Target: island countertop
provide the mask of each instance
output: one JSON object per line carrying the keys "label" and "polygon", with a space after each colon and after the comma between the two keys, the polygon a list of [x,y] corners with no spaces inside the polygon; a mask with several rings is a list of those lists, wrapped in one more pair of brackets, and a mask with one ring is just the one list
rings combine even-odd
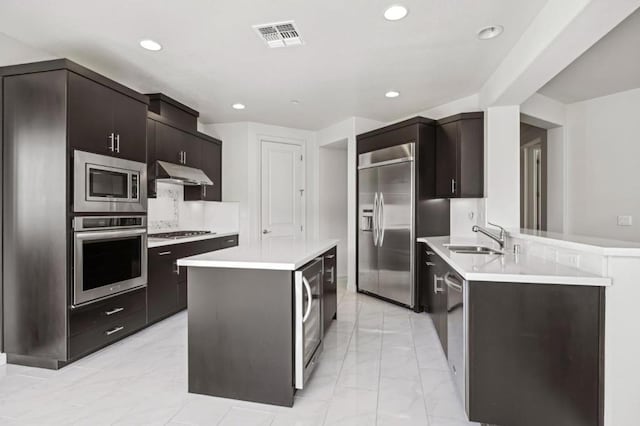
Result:
{"label": "island countertop", "polygon": [[177,262],[179,266],[194,267],[218,268],[255,269],[282,270],[295,270],[337,245],[338,240],[330,239],[319,240],[299,239],[268,239],[270,240],[253,241],[246,243],[241,243],[239,246],[202,254],[181,259]]}
{"label": "island countertop", "polygon": [[605,286],[611,286],[611,278],[601,276],[563,265],[553,261],[523,254],[516,257],[509,252],[503,255],[465,254],[455,253],[449,250],[445,244],[460,243],[460,241],[452,241],[450,236],[442,237],[428,237],[418,238],[417,241],[428,244],[439,256],[461,275],[465,280],[474,281],[555,284]]}

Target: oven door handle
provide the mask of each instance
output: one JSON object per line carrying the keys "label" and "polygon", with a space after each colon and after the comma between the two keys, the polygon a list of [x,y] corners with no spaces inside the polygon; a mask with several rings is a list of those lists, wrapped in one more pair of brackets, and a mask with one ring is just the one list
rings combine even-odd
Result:
{"label": "oven door handle", "polygon": [[307,309],[304,315],[303,316],[302,320],[303,324],[308,318],[311,312],[312,296],[312,294],[309,282],[306,277],[302,276],[302,282],[307,293],[307,302],[308,304]]}
{"label": "oven door handle", "polygon": [[76,238],[80,240],[94,240],[106,238],[116,238],[133,236],[144,235],[148,234],[146,229],[131,229],[133,230],[113,231],[100,231],[80,232],[76,232]]}

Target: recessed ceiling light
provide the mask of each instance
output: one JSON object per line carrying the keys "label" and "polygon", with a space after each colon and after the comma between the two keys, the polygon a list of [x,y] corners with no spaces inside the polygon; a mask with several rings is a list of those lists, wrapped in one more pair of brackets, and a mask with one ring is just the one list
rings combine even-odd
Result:
{"label": "recessed ceiling light", "polygon": [[242,110],[246,108],[246,106],[244,104],[240,103],[236,103],[232,105],[232,109],[233,108],[237,110]]}
{"label": "recessed ceiling light", "polygon": [[498,37],[502,33],[504,29],[502,26],[498,25],[492,25],[494,26],[489,26],[482,29],[478,32],[478,38],[482,40],[486,40],[491,39]]}
{"label": "recessed ceiling light", "polygon": [[395,21],[403,19],[409,13],[406,7],[399,5],[393,5],[386,9],[384,13],[384,18],[390,21]]}
{"label": "recessed ceiling light", "polygon": [[144,48],[145,49],[152,51],[158,51],[162,49],[162,46],[157,42],[153,40],[149,39],[145,39],[145,40],[140,41],[140,46]]}
{"label": "recessed ceiling light", "polygon": [[399,96],[400,94],[399,92],[395,91],[389,91],[385,93],[385,96],[388,98],[395,98]]}

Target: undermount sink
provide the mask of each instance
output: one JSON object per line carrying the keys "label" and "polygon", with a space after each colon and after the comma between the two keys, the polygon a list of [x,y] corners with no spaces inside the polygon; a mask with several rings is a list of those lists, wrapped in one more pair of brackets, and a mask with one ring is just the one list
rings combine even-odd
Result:
{"label": "undermount sink", "polygon": [[444,246],[448,248],[451,252],[466,254],[475,254],[498,255],[503,255],[504,253],[498,250],[483,246],[461,245],[457,245],[445,244]]}

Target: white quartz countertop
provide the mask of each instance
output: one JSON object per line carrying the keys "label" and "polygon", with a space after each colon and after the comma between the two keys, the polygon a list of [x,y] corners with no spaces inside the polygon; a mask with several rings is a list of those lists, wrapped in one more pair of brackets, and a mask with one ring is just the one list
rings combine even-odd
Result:
{"label": "white quartz countertop", "polygon": [[283,239],[268,239],[270,240],[254,241],[247,243],[242,243],[238,246],[185,258],[178,260],[178,266],[220,268],[257,269],[280,270],[295,270],[337,245],[338,240],[305,240]]}
{"label": "white quartz countertop", "polygon": [[214,231],[215,233],[183,238],[172,239],[158,238],[148,237],[147,247],[150,248],[186,243],[210,239],[217,238],[221,238],[239,234],[238,231]]}
{"label": "white quartz countertop", "polygon": [[544,231],[525,229],[510,230],[509,235],[513,237],[528,240],[536,241],[543,244],[547,244],[565,248],[608,256],[640,257],[640,243],[636,242],[578,235],[558,233]]}
{"label": "white quartz countertop", "polygon": [[[454,253],[447,248],[444,244],[457,244],[462,245],[469,244],[469,241],[452,239],[448,236],[442,237],[431,237],[417,238],[418,242],[427,243],[435,253],[445,261],[467,281],[480,281],[553,284],[602,286],[611,286],[611,278],[600,276],[559,264],[553,261],[533,256],[528,256],[521,254],[516,257],[511,253],[500,255],[470,254]],[[494,247],[488,244],[485,246]]]}

